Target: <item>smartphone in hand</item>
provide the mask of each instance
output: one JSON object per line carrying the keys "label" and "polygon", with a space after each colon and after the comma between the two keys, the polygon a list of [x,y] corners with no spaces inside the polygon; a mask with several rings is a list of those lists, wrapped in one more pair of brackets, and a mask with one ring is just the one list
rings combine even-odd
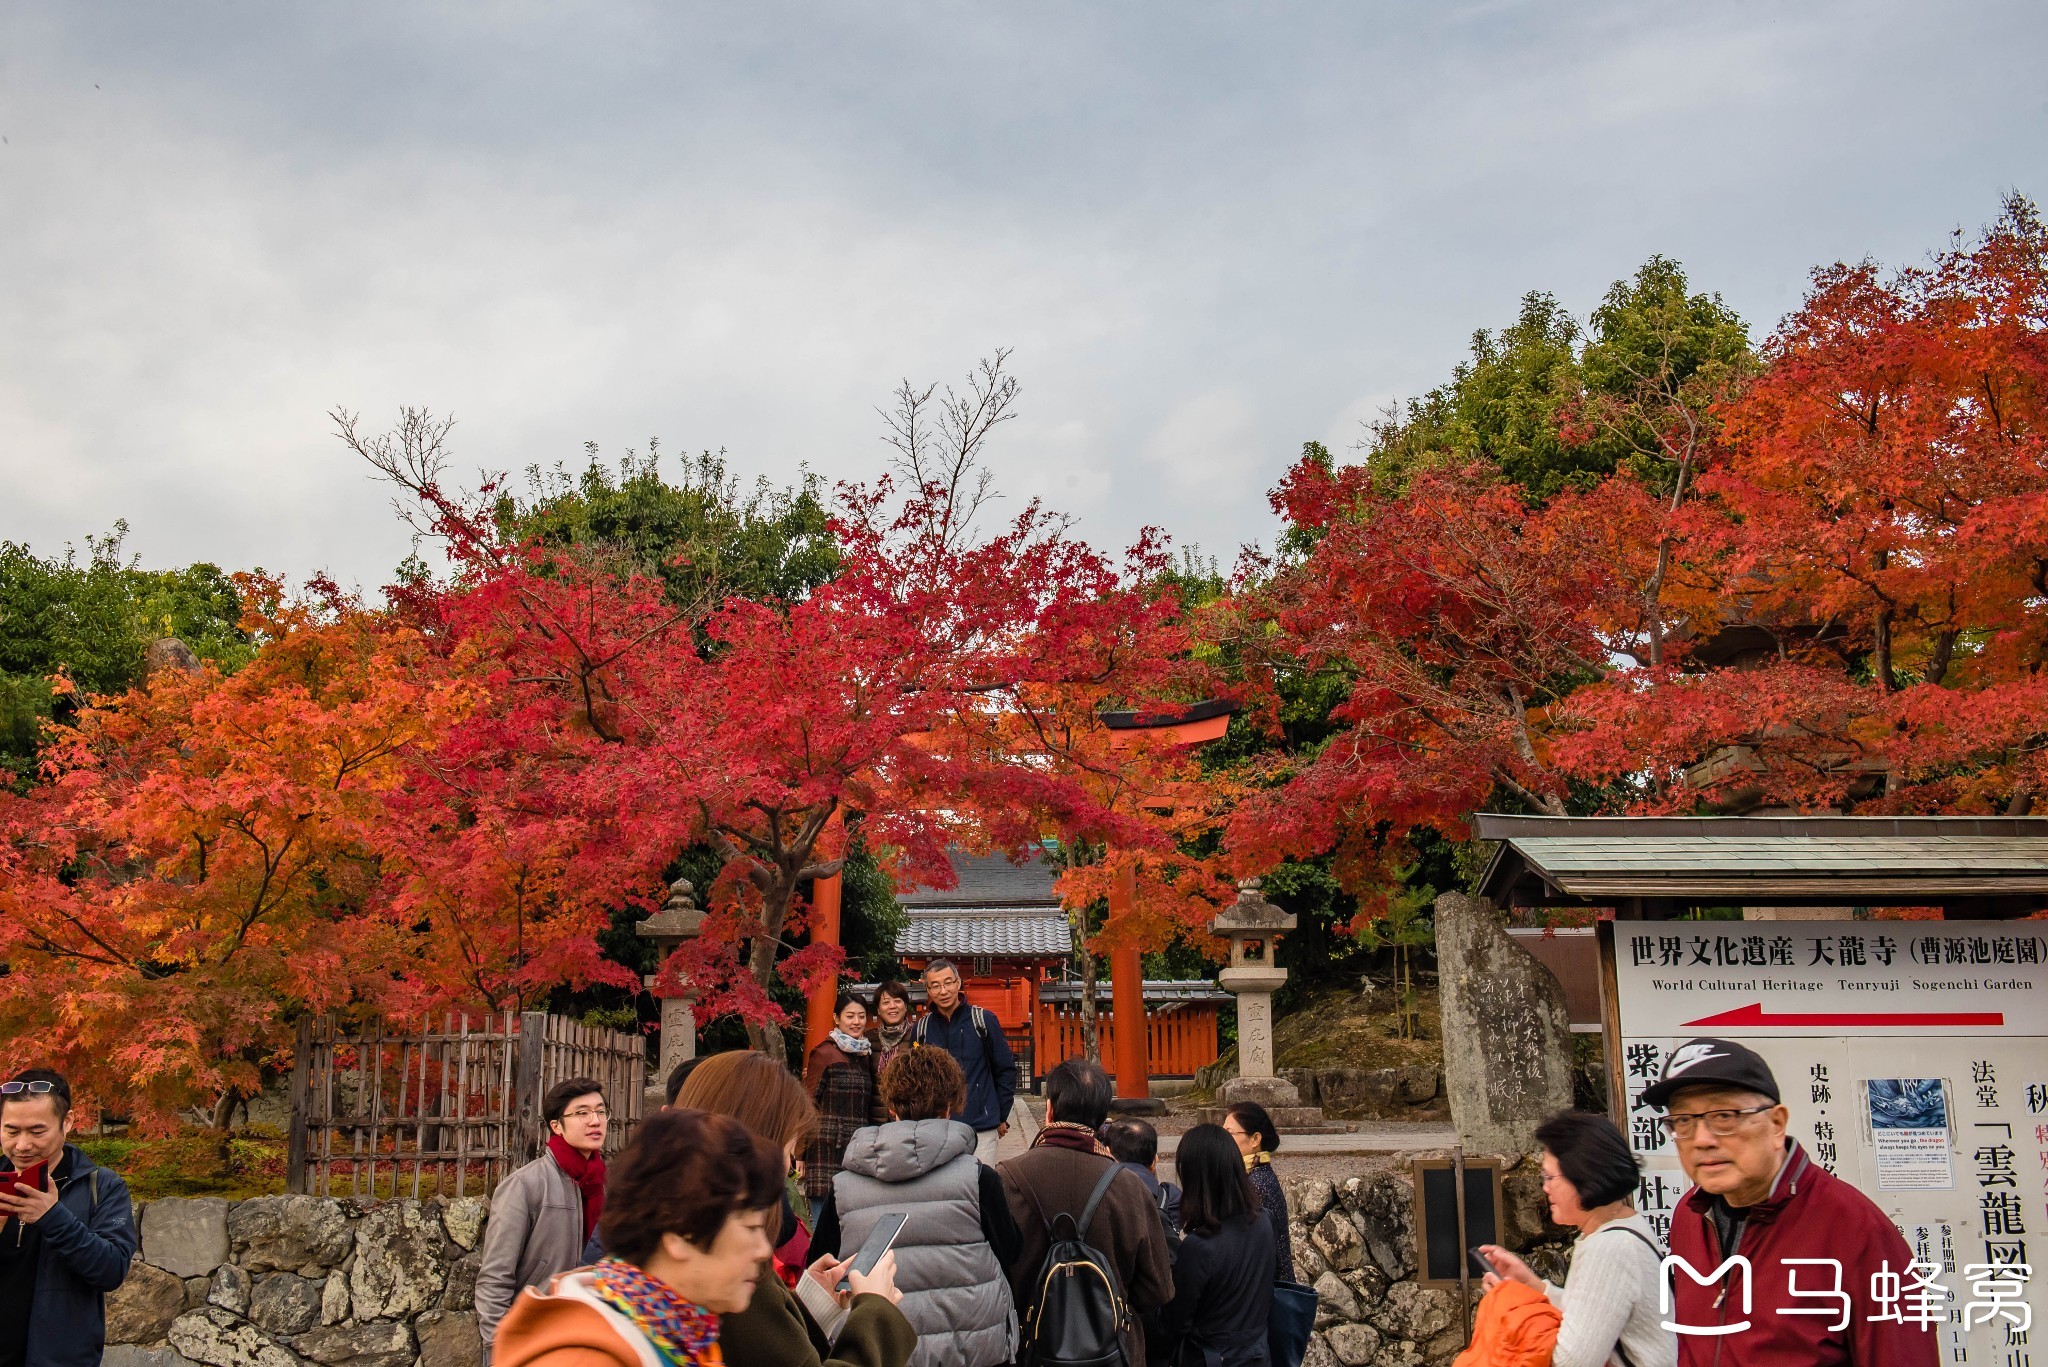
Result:
{"label": "smartphone in hand", "polygon": [[[872,1272],[893,1245],[907,1222],[907,1215],[902,1213],[884,1213],[851,1263],[849,1271],[865,1275]],[[842,1277],[835,1290],[843,1293],[851,1289],[850,1277]]]}
{"label": "smartphone in hand", "polygon": [[47,1163],[38,1163],[25,1170],[12,1170],[0,1171],[0,1190],[10,1195],[22,1188],[41,1190],[47,1185],[46,1179]]}

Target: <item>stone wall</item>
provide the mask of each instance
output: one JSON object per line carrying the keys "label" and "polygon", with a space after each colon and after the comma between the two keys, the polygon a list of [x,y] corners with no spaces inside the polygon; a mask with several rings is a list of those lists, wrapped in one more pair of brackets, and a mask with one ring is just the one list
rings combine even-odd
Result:
{"label": "stone wall", "polygon": [[[1319,1106],[1332,1118],[1433,1122],[1448,1119],[1449,1111],[1440,1070],[1426,1064],[1372,1069],[1348,1067],[1299,1068],[1279,1067],[1277,1074],[1295,1085],[1303,1106]],[[1194,1086],[1214,1093],[1237,1074],[1236,1058],[1231,1054],[1195,1073]]]}
{"label": "stone wall", "polygon": [[[1303,1367],[1443,1367],[1466,1346],[1457,1291],[1425,1288],[1416,1283],[1413,1186],[1405,1160],[1361,1158],[1357,1174],[1338,1180],[1285,1181],[1297,1277],[1316,1288],[1320,1299],[1316,1330]],[[1534,1160],[1523,1160],[1503,1174],[1504,1244],[1520,1253],[1543,1275],[1562,1280],[1565,1232],[1547,1223],[1539,1169]],[[1476,1305],[1477,1282],[1470,1288]]]}
{"label": "stone wall", "polygon": [[[361,1202],[304,1196],[277,1196],[232,1203],[217,1199],[157,1201],[141,1210],[142,1250],[125,1285],[108,1301],[108,1367],[478,1367],[481,1359],[472,1298],[487,1207],[485,1200]],[[1464,1345],[1457,1294],[1416,1284],[1413,1187],[1405,1158],[1358,1158],[1346,1177],[1285,1181],[1297,1274],[1320,1293],[1321,1309],[1305,1367],[1445,1367]],[[1540,1273],[1562,1279],[1565,1232],[1547,1224],[1539,1170],[1531,1158],[1504,1173],[1504,1243],[1523,1253]]]}
{"label": "stone wall", "polygon": [[217,1198],[153,1201],[139,1210],[142,1247],[124,1286],[108,1299],[108,1367],[477,1367],[482,1357],[473,1310],[473,1293],[487,1204],[484,1199],[368,1202],[301,1196],[273,1196],[232,1203]]}

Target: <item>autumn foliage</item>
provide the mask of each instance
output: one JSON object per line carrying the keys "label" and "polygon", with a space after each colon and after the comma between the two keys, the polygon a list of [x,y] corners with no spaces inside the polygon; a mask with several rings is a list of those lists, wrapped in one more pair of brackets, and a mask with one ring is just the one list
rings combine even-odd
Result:
{"label": "autumn foliage", "polygon": [[807,882],[838,867],[837,816],[853,819],[899,883],[949,881],[948,845],[1019,851],[1049,836],[1157,852],[1172,844],[1147,814],[1104,783],[1087,709],[1171,696],[1188,636],[1149,541],[1121,565],[1099,556],[1034,506],[979,542],[946,533],[929,504],[941,491],[846,490],[838,521],[839,573],[800,600],[678,603],[659,580],[601,555],[501,537],[489,522],[488,490],[468,500],[416,489],[456,560],[447,582],[414,581],[376,612],[331,591],[287,604],[273,585],[252,585],[257,660],[236,674],[162,672],[126,697],[97,700],[44,751],[45,784],[0,800],[0,946],[12,970],[0,983],[0,1021],[120,1104],[161,1119],[179,1105],[251,1092],[288,1049],[292,1019],[302,1012],[528,1008],[559,986],[639,983],[597,949],[614,907],[653,906],[682,851],[707,843],[724,857],[703,935],[663,969],[690,978],[706,1010],[770,1027],[784,1016],[768,991],[776,979],[807,988],[838,973],[838,947],[804,942]]}
{"label": "autumn foliage", "polygon": [[1722,368],[1717,388],[1654,382],[1558,405],[1566,443],[1632,431],[1649,457],[1536,495],[1481,461],[1404,457],[1398,468],[1303,460],[1273,496],[1302,550],[1291,562],[1259,567],[1215,620],[1270,689],[1291,673],[1339,680],[1338,733],[1317,749],[1268,760],[1269,789],[1237,811],[1232,843],[1247,868],[1306,851],[1336,850],[1369,905],[1425,828],[1459,840],[1475,808],[1553,813],[1817,810],[2028,813],[2041,787],[2048,704],[2042,672],[2048,622],[2048,234],[2022,199],[1980,237],[1891,275],[1868,263],[1817,270],[1807,298],[1762,348],[1753,369]]}
{"label": "autumn foliage", "polygon": [[[284,1058],[301,1014],[529,1008],[563,986],[639,984],[598,947],[618,908],[652,907],[685,850],[718,856],[704,936],[663,965],[779,1052],[777,985],[811,988],[841,971],[837,947],[809,942],[805,889],[839,867],[849,823],[900,884],[947,884],[949,846],[1021,853],[1052,837],[1069,856],[1061,893],[1080,907],[1134,874],[1138,905],[1100,930],[1095,947],[1196,938],[1235,877],[1329,852],[1365,919],[1398,898],[1426,831],[1456,841],[1483,807],[1550,813],[1735,811],[2030,812],[2048,774],[2048,231],[2017,198],[1987,232],[1898,273],[1864,263],[1819,270],[1804,302],[1754,354],[1735,318],[1660,259],[1612,292],[1588,341],[1532,298],[1512,348],[1485,347],[1470,414],[1448,390],[1413,408],[1371,460],[1346,466],[1314,451],[1274,491],[1283,547],[1195,613],[1183,602],[1157,535],[1112,560],[1034,504],[984,536],[964,534],[987,485],[923,477],[924,439],[907,437],[908,483],[847,489],[801,570],[735,593],[687,561],[612,554],[507,517],[500,492],[446,490],[429,453],[447,428],[407,414],[418,447],[358,446],[407,487],[415,523],[449,552],[445,576],[414,575],[375,609],[321,583],[296,599],[268,580],[239,581],[253,660],[231,673],[163,669],[126,695],[88,699],[45,733],[37,781],[0,790],[0,1031],[149,1122],[251,1092]],[[1170,708],[1213,696],[1242,700],[1231,763],[1101,725],[1105,710]],[[1014,395],[997,362],[954,414],[969,456]],[[1303,697],[1326,698],[1313,740],[1289,741],[1281,725]],[[906,388],[905,433],[929,396]]]}

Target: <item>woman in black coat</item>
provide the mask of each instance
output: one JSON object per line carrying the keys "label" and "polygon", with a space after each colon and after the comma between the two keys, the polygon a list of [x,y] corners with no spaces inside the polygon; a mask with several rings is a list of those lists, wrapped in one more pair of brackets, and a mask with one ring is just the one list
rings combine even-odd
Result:
{"label": "woman in black coat", "polygon": [[1273,1294],[1274,1238],[1270,1224],[1262,1218],[1236,1142],[1222,1127],[1204,1124],[1193,1127],[1182,1137],[1174,1161],[1182,1189],[1181,1214],[1184,1235],[1174,1267],[1175,1296],[1161,1314],[1162,1328],[1177,1343],[1168,1361],[1179,1367],[1264,1367],[1269,1362],[1267,1328]]}
{"label": "woman in black coat", "polygon": [[1296,1280],[1288,1224],[1288,1213],[1284,1192],[1271,1166],[1271,1156],[1280,1146],[1279,1132],[1265,1109],[1256,1103],[1240,1102],[1228,1107],[1222,1127],[1235,1144],[1259,1201],[1260,1211],[1275,1233],[1274,1280],[1291,1283]]}

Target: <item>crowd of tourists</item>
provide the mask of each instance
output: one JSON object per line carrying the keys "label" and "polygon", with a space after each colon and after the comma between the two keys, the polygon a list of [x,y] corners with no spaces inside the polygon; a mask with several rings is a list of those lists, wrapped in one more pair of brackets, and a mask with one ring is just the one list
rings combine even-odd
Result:
{"label": "crowd of tourists", "polygon": [[[571,1078],[545,1095],[546,1150],[502,1183],[493,1197],[474,1294],[484,1351],[497,1367],[996,1367],[1000,1364],[1201,1367],[1299,1367],[1314,1297],[1295,1283],[1285,1197],[1271,1165],[1280,1137],[1265,1110],[1245,1103],[1179,1137],[1172,1182],[1160,1178],[1158,1134],[1143,1120],[1110,1117],[1111,1083],[1098,1063],[1070,1058],[1045,1077],[1045,1120],[1027,1149],[997,1163],[985,1137],[1007,1121],[1016,1072],[999,1026],[960,1004],[957,971],[925,982],[932,1009],[919,1019],[901,985],[839,1003],[832,1040],[812,1055],[802,1080],[762,1053],[740,1050],[694,1060],[671,1072],[664,1107],[607,1163],[610,1104],[597,1081]],[[1482,1246],[1484,1293],[1460,1367],[1935,1367],[1937,1339],[1926,1323],[1873,1312],[1863,1291],[1913,1262],[1901,1234],[1865,1194],[1816,1165],[1787,1133],[1789,1114],[1767,1063],[1735,1042],[1702,1038],[1673,1051],[1642,1103],[1658,1109],[1693,1187],[1673,1213],[1669,1254],[1633,1203],[1640,1173],[1630,1146],[1607,1117],[1567,1111],[1537,1129],[1551,1219],[1578,1232],[1566,1285],[1551,1284],[1507,1248]],[[71,1089],[59,1074],[30,1069],[0,1086],[0,1367],[87,1367],[102,1361],[106,1297],[122,1284],[139,1243],[127,1185],[71,1142]],[[1748,1266],[1738,1302],[1816,1262],[1836,1265],[1844,1312],[1837,1323],[1802,1308],[1730,1321],[1738,1255]]]}

